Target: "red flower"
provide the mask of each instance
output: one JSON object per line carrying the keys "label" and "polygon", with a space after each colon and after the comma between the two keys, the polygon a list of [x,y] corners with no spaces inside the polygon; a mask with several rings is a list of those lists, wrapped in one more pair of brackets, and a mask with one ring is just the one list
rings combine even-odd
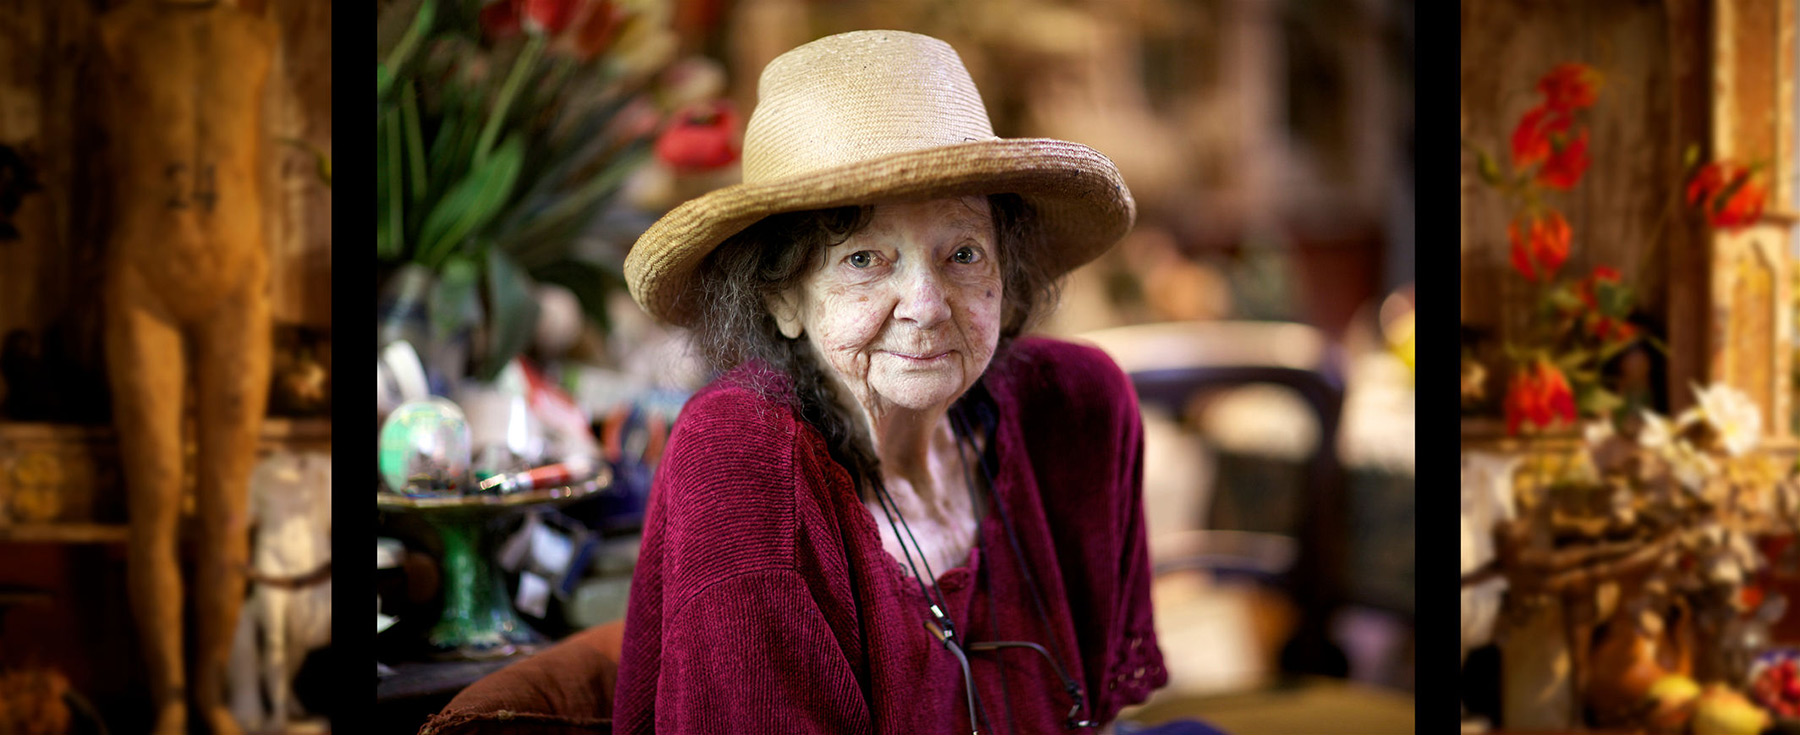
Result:
{"label": "red flower", "polygon": [[1687,200],[1690,206],[1698,206],[1712,227],[1733,229],[1752,224],[1760,219],[1766,200],[1766,192],[1754,178],[1752,170],[1733,162],[1725,161],[1709,163],[1703,166],[1690,181],[1687,191]]}
{"label": "red flower", "polygon": [[1537,178],[1538,183],[1546,187],[1565,191],[1571,189],[1580,179],[1590,164],[1590,159],[1587,153],[1588,143],[1588,131],[1583,127],[1572,140],[1564,139],[1559,136],[1552,136],[1551,144],[1553,151],[1540,169]]}
{"label": "red flower", "polygon": [[1569,111],[1587,108],[1595,103],[1602,78],[1601,74],[1591,66],[1577,63],[1564,63],[1554,68],[1538,82],[1538,89],[1545,97],[1545,103],[1548,107],[1561,111]]}
{"label": "red flower", "polygon": [[1629,322],[1603,315],[1598,315],[1590,321],[1589,331],[1597,338],[1607,342],[1623,342],[1633,340],[1637,335],[1637,327]]}
{"label": "red flower", "polygon": [[1564,422],[1573,423],[1577,418],[1573,393],[1563,373],[1547,361],[1539,359],[1533,366],[1514,374],[1510,382],[1505,402],[1505,410],[1508,434],[1517,434],[1521,425],[1528,421],[1540,429]]}
{"label": "red flower", "polygon": [[694,173],[720,168],[737,160],[738,152],[734,137],[737,125],[737,117],[733,108],[727,100],[691,106],[676,116],[676,120],[659,138],[655,145],[656,156],[680,173]]}
{"label": "red flower", "polygon": [[1547,158],[1552,153],[1551,136],[1566,133],[1574,120],[1567,113],[1542,106],[1529,110],[1521,119],[1512,136],[1512,155],[1514,168],[1523,169]]}
{"label": "red flower", "polygon": [[1576,294],[1589,309],[1599,309],[1596,298],[1596,285],[1602,282],[1617,284],[1622,282],[1622,276],[1617,270],[1609,266],[1602,265],[1595,268],[1594,272],[1579,283]]}
{"label": "red flower", "polygon": [[536,34],[556,35],[571,25],[583,3],[579,0],[522,0],[523,24],[527,31]]}
{"label": "red flower", "polygon": [[521,29],[520,0],[498,0],[487,3],[480,9],[478,19],[484,34],[489,40],[499,40],[508,38],[519,33]]}
{"label": "red flower", "polygon": [[609,47],[623,25],[627,14],[618,4],[609,0],[587,3],[583,12],[557,41],[556,48],[567,48],[576,59],[583,62],[591,60]]}
{"label": "red flower", "polygon": [[[1549,281],[1568,257],[1571,237],[1570,227],[1562,215],[1553,209],[1545,214],[1528,218],[1517,218],[1509,226],[1512,266],[1529,281]],[[1525,224],[1525,232],[1521,234],[1521,223]]]}
{"label": "red flower", "polygon": [[1713,226],[1725,228],[1737,228],[1755,223],[1761,216],[1765,203],[1766,195],[1759,183],[1746,179],[1736,192],[1730,195],[1722,205],[1714,204]]}

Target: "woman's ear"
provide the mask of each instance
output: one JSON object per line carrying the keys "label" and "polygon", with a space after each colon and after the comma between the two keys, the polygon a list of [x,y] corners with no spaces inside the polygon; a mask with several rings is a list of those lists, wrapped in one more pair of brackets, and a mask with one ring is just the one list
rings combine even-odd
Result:
{"label": "woman's ear", "polygon": [[776,321],[778,328],[782,335],[790,339],[798,338],[803,330],[803,324],[800,317],[799,296],[794,288],[766,296],[765,305]]}

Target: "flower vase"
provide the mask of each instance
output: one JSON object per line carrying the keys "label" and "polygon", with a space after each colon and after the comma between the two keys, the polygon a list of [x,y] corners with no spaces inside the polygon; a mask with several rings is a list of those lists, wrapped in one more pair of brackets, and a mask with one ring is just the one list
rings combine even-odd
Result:
{"label": "flower vase", "polygon": [[407,263],[397,269],[383,287],[378,298],[376,317],[379,349],[395,341],[403,340],[412,345],[426,370],[432,395],[447,396],[467,371],[473,328],[468,324],[460,324],[446,336],[433,327],[434,320],[452,319],[460,322],[464,315],[446,315],[434,313],[433,294],[440,283],[436,273],[418,263]]}
{"label": "flower vase", "polygon": [[1550,731],[1567,732],[1582,724],[1571,721],[1573,709],[1572,662],[1564,620],[1565,613],[1561,601],[1551,600],[1541,605],[1508,629],[1500,643],[1502,674],[1502,725],[1506,730],[1519,732]]}

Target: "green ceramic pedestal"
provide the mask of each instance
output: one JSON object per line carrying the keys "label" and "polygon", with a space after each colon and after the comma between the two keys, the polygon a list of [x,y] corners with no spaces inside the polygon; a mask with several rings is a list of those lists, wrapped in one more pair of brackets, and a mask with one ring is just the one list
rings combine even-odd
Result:
{"label": "green ceramic pedestal", "polygon": [[439,620],[427,636],[428,644],[440,656],[462,659],[475,659],[507,656],[543,645],[548,641],[519,618],[506,592],[503,575],[493,562],[496,540],[487,527],[499,515],[494,508],[475,506],[470,508],[424,514],[424,519],[438,531],[444,547],[443,566],[444,607]]}
{"label": "green ceramic pedestal", "polygon": [[439,620],[428,633],[427,642],[438,657],[448,659],[491,659],[528,651],[548,643],[547,639],[528,625],[517,614],[507,593],[502,572],[493,561],[498,540],[491,528],[497,518],[532,506],[565,502],[596,493],[610,486],[611,475],[603,469],[599,478],[581,485],[500,496],[472,496],[448,498],[411,498],[390,494],[378,494],[378,507],[383,510],[416,514],[438,532],[444,547],[442,566],[444,606]]}

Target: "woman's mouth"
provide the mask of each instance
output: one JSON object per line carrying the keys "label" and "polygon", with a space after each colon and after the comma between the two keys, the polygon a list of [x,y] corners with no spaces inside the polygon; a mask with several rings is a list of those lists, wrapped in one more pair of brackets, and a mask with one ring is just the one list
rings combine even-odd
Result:
{"label": "woman's mouth", "polygon": [[893,351],[889,351],[889,354],[902,358],[907,361],[916,364],[930,364],[948,358],[952,351],[945,350],[937,352],[911,353]]}

